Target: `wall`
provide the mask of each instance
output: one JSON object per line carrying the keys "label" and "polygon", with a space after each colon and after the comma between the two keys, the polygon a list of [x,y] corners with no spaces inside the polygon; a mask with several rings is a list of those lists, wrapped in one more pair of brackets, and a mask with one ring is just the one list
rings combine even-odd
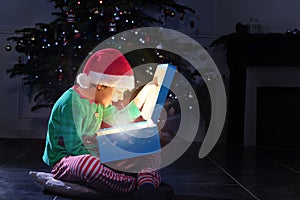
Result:
{"label": "wall", "polygon": [[27,100],[26,95],[22,95],[21,90],[21,82],[19,78],[10,79],[6,73],[6,70],[12,67],[17,61],[19,54],[13,50],[9,51],[5,51],[5,46],[9,43],[6,39],[9,37],[14,36],[14,31],[20,29],[27,27],[34,27],[35,23],[42,22],[47,22],[52,20],[51,11],[49,8],[53,8],[52,4],[47,0],[41,0],[37,1],[33,0],[26,0],[22,1],[16,0],[1,2],[0,13],[0,63],[1,67],[0,80],[1,80],[0,89],[1,102],[0,107],[0,138],[37,138],[44,137],[46,132],[47,122],[46,118],[41,118],[31,114],[26,110],[24,110],[24,102],[26,106]]}
{"label": "wall", "polygon": [[280,0],[216,0],[215,25],[214,34],[217,38],[222,35],[230,33],[234,31],[234,27],[237,22],[240,22],[244,24],[248,23],[251,17],[258,19],[261,23],[263,27],[264,32],[285,32],[289,29],[300,28],[300,11],[299,13],[300,2],[296,0],[288,0],[284,1]]}

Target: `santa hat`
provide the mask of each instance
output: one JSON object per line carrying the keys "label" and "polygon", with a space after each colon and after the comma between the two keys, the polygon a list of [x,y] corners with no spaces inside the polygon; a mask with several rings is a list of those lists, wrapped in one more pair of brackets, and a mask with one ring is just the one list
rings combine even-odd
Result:
{"label": "santa hat", "polygon": [[107,86],[111,87],[115,87],[119,89],[126,89],[130,90],[134,89],[134,80],[133,71],[130,65],[127,60],[122,53],[115,49],[108,48],[106,49],[100,50],[94,53],[87,61],[85,65],[82,73],[78,74],[77,78],[77,82],[82,88],[87,89],[92,85],[96,85],[98,84]]}

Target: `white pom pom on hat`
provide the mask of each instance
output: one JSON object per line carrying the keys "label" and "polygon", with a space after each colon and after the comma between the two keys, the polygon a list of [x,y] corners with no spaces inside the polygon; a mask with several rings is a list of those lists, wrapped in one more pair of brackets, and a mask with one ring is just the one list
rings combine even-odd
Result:
{"label": "white pom pom on hat", "polygon": [[77,75],[77,82],[79,86],[85,89],[89,88],[92,85],[96,85],[98,84],[113,87],[132,90],[134,87],[134,78],[133,71],[129,63],[123,54],[117,50],[110,48],[106,48],[108,49],[103,49],[96,52],[88,59],[84,67],[83,72]]}
{"label": "white pom pom on hat", "polygon": [[88,76],[86,75],[88,74],[82,73],[81,73],[77,75],[77,82],[80,86],[81,87],[84,89],[88,89],[92,84],[90,83],[92,82],[90,77]]}

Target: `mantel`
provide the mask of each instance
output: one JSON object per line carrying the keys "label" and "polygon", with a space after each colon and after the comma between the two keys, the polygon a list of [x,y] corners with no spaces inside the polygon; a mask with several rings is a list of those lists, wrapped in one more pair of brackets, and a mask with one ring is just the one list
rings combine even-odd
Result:
{"label": "mantel", "polygon": [[291,66],[300,65],[300,35],[273,33],[266,34],[243,34],[245,35],[234,34],[228,35],[227,42],[227,56],[232,56],[232,58],[228,58],[229,60],[236,59],[240,59],[244,66],[280,66],[287,65]]}

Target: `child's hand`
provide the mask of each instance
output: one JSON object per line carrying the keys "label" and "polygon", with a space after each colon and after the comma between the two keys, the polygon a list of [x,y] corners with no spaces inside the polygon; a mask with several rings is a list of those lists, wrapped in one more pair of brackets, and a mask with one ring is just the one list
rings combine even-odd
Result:
{"label": "child's hand", "polygon": [[135,104],[136,104],[139,109],[141,109],[144,104],[146,99],[148,95],[152,93],[157,91],[158,89],[158,85],[157,81],[153,80],[155,81],[152,81],[146,84],[133,100]]}

